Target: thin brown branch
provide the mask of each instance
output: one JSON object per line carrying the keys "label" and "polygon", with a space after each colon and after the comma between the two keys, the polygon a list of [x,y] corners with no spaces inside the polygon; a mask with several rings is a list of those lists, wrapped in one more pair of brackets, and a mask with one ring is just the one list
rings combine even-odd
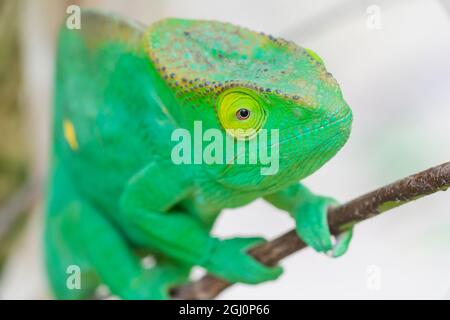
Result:
{"label": "thin brown branch", "polygon": [[[329,209],[328,218],[331,231],[336,235],[344,228],[375,216],[383,212],[407,203],[438,191],[445,191],[450,185],[450,162],[438,166],[405,178],[357,198],[340,206]],[[269,242],[251,249],[248,253],[259,261],[271,267],[284,258],[306,247],[305,243],[298,238],[295,230],[291,230],[285,234]],[[199,280],[173,290],[173,299],[212,299],[233,284],[212,275],[207,275]]]}

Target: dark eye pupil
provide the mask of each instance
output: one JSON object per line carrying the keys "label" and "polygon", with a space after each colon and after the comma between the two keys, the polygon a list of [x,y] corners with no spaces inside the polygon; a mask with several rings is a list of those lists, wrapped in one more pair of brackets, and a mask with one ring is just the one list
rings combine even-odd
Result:
{"label": "dark eye pupil", "polygon": [[237,111],[237,118],[241,120],[243,120],[247,119],[250,115],[250,111],[248,109],[242,108]]}

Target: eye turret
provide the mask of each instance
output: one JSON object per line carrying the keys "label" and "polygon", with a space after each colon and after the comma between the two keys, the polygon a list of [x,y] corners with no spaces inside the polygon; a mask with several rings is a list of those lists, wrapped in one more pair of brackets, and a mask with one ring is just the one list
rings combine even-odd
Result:
{"label": "eye turret", "polygon": [[254,92],[245,88],[233,88],[223,93],[219,99],[218,106],[218,114],[221,125],[228,133],[237,138],[246,139],[253,137],[261,128],[266,120],[267,115],[263,107],[261,102]]}

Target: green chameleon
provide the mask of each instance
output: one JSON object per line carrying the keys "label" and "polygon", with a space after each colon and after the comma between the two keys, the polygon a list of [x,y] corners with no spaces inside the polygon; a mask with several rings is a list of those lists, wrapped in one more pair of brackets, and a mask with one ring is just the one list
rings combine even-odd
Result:
{"label": "green chameleon", "polygon": [[[338,84],[315,53],[290,42],[229,24],[212,21],[165,19],[146,28],[138,23],[95,11],[82,11],[81,30],[61,29],[58,47],[52,157],[48,195],[45,238],[46,262],[50,283],[56,298],[79,299],[92,297],[101,282],[114,294],[124,299],[167,299],[170,288],[187,282],[192,266],[200,266],[210,273],[232,282],[255,284],[279,278],[282,268],[264,266],[246,253],[249,248],[263,242],[263,238],[245,237],[222,239],[209,235],[213,224],[222,209],[240,207],[260,198],[289,213],[295,221],[298,235],[315,250],[337,256],[345,252],[352,235],[350,226],[333,242],[327,223],[327,207],[336,203],[332,199],[315,195],[297,182],[313,173],[337,153],[349,137],[353,114],[344,100]],[[261,164],[207,163],[193,164],[174,164],[171,155],[177,142],[172,139],[173,131],[182,128],[192,133],[195,121],[201,121],[203,129],[218,129],[225,139],[233,129],[278,130],[279,171],[271,175],[260,174]],[[72,265],[80,269],[81,286],[74,288],[66,285]],[[254,136],[244,132],[231,138],[250,143]],[[155,266],[142,265],[142,258],[149,255],[155,256]],[[252,156],[248,148],[238,156]]]}

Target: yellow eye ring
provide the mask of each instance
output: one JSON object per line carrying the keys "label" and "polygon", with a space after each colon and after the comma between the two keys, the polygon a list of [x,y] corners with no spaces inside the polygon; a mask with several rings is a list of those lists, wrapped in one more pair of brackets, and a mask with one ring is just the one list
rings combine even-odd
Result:
{"label": "yellow eye ring", "polygon": [[234,88],[225,92],[220,96],[217,109],[220,122],[224,129],[232,136],[239,139],[249,139],[255,135],[263,125],[266,119],[266,113],[259,98],[255,94],[254,92],[246,88]]}

